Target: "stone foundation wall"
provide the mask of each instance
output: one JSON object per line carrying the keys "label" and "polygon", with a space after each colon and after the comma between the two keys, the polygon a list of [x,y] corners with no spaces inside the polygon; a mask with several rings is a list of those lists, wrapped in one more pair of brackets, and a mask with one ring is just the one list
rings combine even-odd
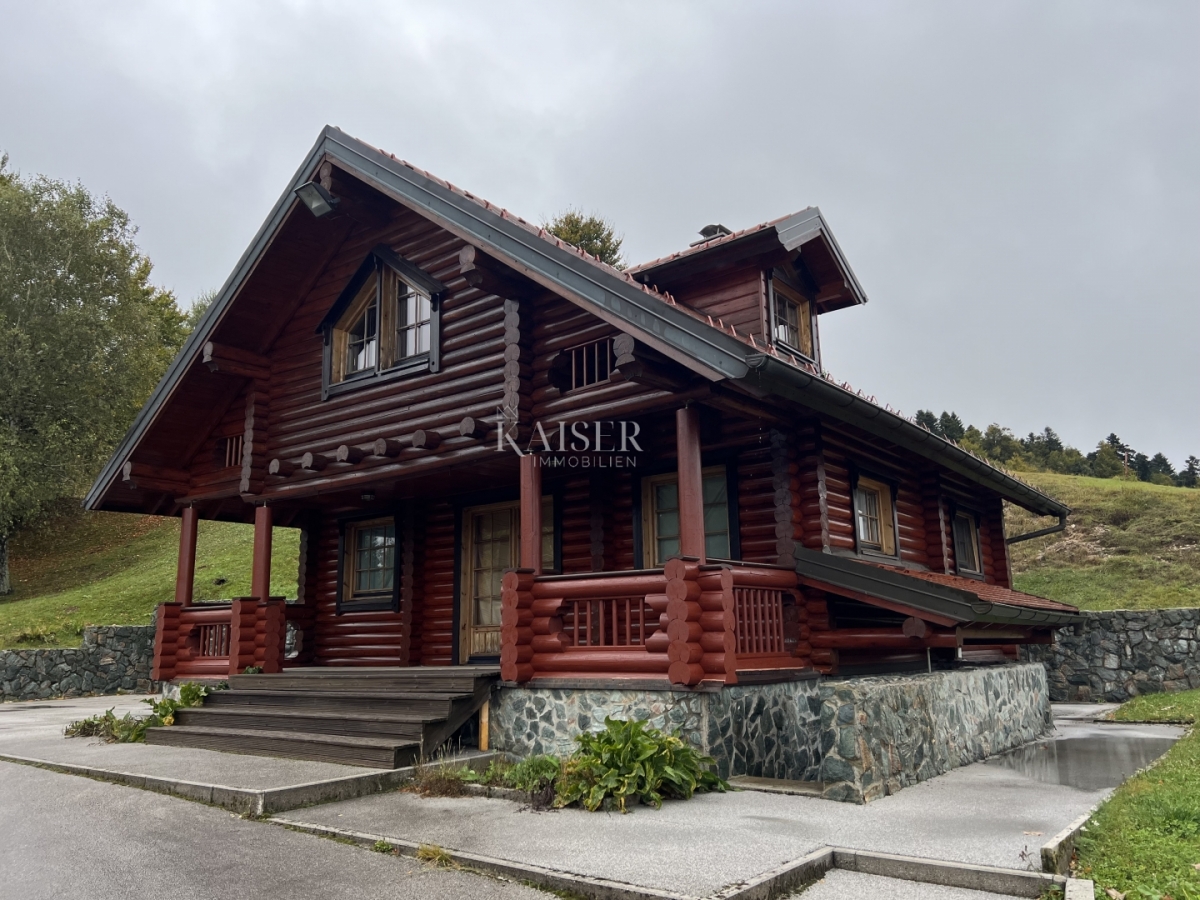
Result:
{"label": "stone foundation wall", "polygon": [[541,688],[503,687],[493,696],[490,717],[490,747],[520,756],[541,753],[569,756],[579,732],[601,729],[604,717],[647,719],[656,728],[681,731],[686,740],[716,760],[721,776],[742,775],[824,782],[823,795],[829,799],[862,803],[957,767],[1021,745],[1044,734],[1050,725],[1049,695],[1043,666],[1028,664],[916,674],[726,687],[717,691],[700,691],[567,687]]}
{"label": "stone foundation wall", "polygon": [[1136,695],[1155,692],[1177,691],[1200,687],[1200,608],[1145,610],[1085,611],[1083,625],[1059,629],[1053,645],[1030,645],[1022,648],[1023,658],[1043,663],[1047,671],[1051,700],[1072,702],[1122,702]]}
{"label": "stone foundation wall", "polygon": [[150,677],[155,627],[151,626],[89,626],[85,628],[81,647],[68,649],[0,650],[0,701],[40,699],[133,691],[149,692],[154,688]]}
{"label": "stone foundation wall", "polygon": [[500,688],[491,701],[489,740],[492,749],[523,756],[545,753],[566,757],[576,748],[575,737],[582,732],[602,730],[605,717],[648,720],[652,727],[672,732],[676,730],[698,750],[715,758],[722,777],[739,774],[792,779],[815,778],[819,757],[820,682],[812,680],[755,686],[731,686],[717,691],[567,688]]}
{"label": "stone foundation wall", "polygon": [[824,796],[829,799],[863,802],[894,793],[902,788],[1027,743],[1045,734],[1052,724],[1045,670],[1038,664],[1026,663],[1003,666],[829,681],[822,684],[821,735],[822,760],[817,780],[825,782]]}

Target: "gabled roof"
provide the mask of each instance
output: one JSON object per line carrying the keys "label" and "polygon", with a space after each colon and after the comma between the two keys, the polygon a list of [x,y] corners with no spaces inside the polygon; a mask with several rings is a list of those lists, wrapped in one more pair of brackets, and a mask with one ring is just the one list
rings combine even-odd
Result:
{"label": "gabled roof", "polygon": [[[790,399],[856,425],[948,467],[1043,515],[1066,515],[1066,506],[898,415],[830,381],[803,362],[765,353],[764,349],[732,328],[727,332],[705,317],[646,285],[514,215],[331,126],[326,126],[205,314],[161,380],[84,500],[85,507],[94,509],[199,354],[296,204],[295,189],[312,178],[322,160],[327,160],[504,263],[539,284],[567,298],[710,381],[727,380]],[[735,245],[749,234],[764,235],[786,247],[798,247],[819,237],[845,261],[818,209],[811,208],[768,224],[715,240],[682,255],[693,258],[711,248]],[[861,290],[846,264],[843,271],[860,294]]]}
{"label": "gabled roof", "polygon": [[867,303],[867,297],[818,207],[808,207],[799,212],[705,241],[660,258],[631,267],[628,271],[639,281],[650,285],[665,282],[683,272],[695,269],[708,258],[714,263],[760,255],[771,249],[778,249],[790,254],[813,241],[822,241],[846,286],[846,292],[838,301],[820,305],[819,312]]}

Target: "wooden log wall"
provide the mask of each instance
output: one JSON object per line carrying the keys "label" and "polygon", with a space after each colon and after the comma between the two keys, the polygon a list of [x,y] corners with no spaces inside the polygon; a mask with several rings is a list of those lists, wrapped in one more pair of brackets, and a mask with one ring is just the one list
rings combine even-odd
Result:
{"label": "wooden log wall", "polygon": [[932,572],[953,573],[953,548],[948,529],[946,504],[942,496],[940,481],[937,472],[930,472],[922,479],[921,494],[925,526],[927,564]]}
{"label": "wooden log wall", "polygon": [[675,288],[673,294],[678,301],[728,327],[732,326],[743,337],[753,336],[760,345],[764,344],[765,306],[763,271],[759,265],[750,265],[728,271],[696,283]]}

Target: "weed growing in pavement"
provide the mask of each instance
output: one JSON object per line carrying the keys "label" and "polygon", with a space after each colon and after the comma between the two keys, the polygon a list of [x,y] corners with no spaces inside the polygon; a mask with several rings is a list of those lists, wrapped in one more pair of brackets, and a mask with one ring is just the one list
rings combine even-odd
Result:
{"label": "weed growing in pavement", "polygon": [[439,846],[432,844],[420,844],[417,850],[416,858],[440,868],[454,867],[456,864],[451,854]]}
{"label": "weed growing in pavement", "polygon": [[144,742],[147,728],[173,725],[176,712],[180,709],[202,705],[204,699],[211,691],[207,686],[189,682],[181,685],[179,699],[165,697],[158,699],[148,699],[141,701],[151,707],[151,713],[147,716],[137,716],[127,713],[118,719],[111,708],[102,714],[69,723],[64,730],[65,737],[97,737],[109,743]]}

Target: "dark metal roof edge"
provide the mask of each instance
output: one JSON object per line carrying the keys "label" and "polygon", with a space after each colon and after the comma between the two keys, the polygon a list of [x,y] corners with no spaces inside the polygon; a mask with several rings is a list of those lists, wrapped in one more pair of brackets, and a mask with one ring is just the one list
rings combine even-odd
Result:
{"label": "dark metal roof edge", "polygon": [[1040,514],[1057,516],[1070,514],[1069,507],[897,414],[884,409],[819,376],[804,372],[766,354],[751,354],[746,359],[754,380],[763,387],[777,393],[780,386],[790,387],[797,394],[812,394],[804,397],[788,397],[863,428],[941,464],[976,483],[990,487],[1008,499]]}
{"label": "dark metal roof edge", "polygon": [[797,573],[838,587],[967,622],[1063,625],[1078,621],[1081,613],[1029,608],[987,601],[965,589],[954,588],[854,560],[797,547],[794,551]]}
{"label": "dark metal roof edge", "polygon": [[[825,238],[836,262],[845,275],[857,304],[866,304],[868,299],[858,279],[819,208],[812,206],[778,223],[774,226],[782,244],[790,249],[807,242],[804,227],[817,223],[817,228]],[[799,230],[800,234],[793,234]]]}
{"label": "dark metal roof edge", "polygon": [[633,283],[544,238],[491,209],[461,195],[411,167],[335,128],[330,133],[330,156],[347,167],[404,197],[414,207],[467,233],[487,251],[523,269],[537,274],[586,306],[605,311],[650,337],[650,343],[687,354],[703,367],[724,377],[737,378],[746,374],[743,343],[676,308]]}
{"label": "dark metal roof edge", "polygon": [[83,502],[84,509],[93,509],[137,443],[148,428],[182,376],[192,358],[209,338],[223,314],[286,218],[295,200],[293,193],[312,171],[323,152],[331,127],[326,125],[289,184],[275,204],[218,293],[138,413],[128,431],[96,479]]}

